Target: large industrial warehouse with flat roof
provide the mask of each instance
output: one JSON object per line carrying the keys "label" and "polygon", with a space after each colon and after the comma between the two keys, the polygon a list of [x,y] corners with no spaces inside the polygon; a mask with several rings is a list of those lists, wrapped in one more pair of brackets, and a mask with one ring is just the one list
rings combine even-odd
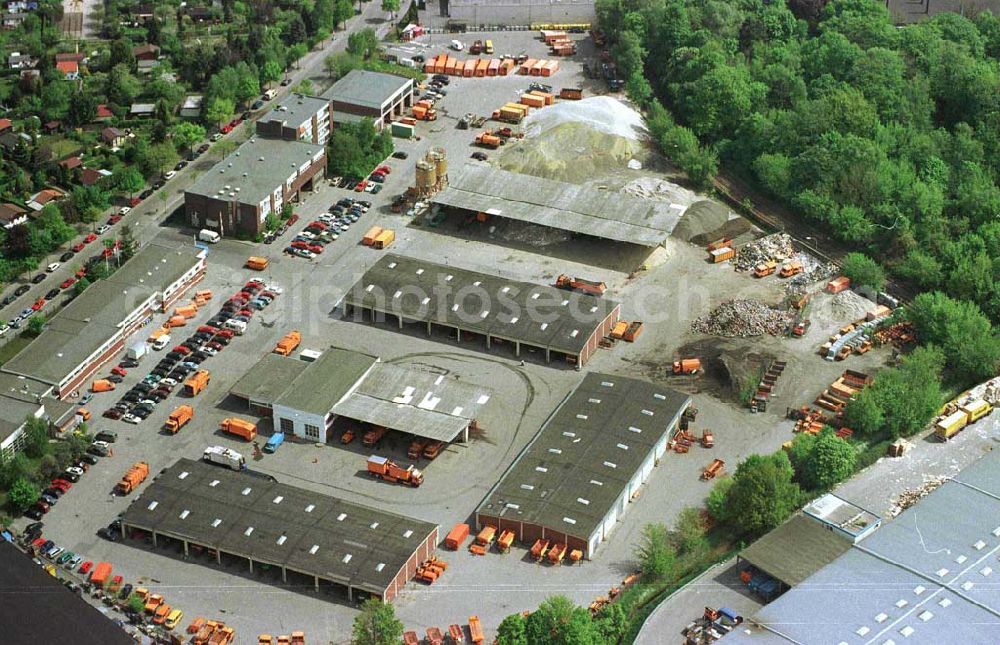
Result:
{"label": "large industrial warehouse with flat roof", "polygon": [[580,367],[586,363],[620,318],[620,304],[608,299],[490,275],[388,253],[366,272],[338,304],[344,306],[345,314],[368,314],[373,321],[388,315],[395,318],[400,330],[407,323],[417,323],[425,327],[428,335],[432,334],[435,326],[467,337],[478,335],[484,337],[487,349],[496,344],[511,343],[516,357],[527,347],[543,352],[547,363],[555,356]]}
{"label": "large industrial warehouse with flat roof", "polygon": [[450,174],[448,187],[430,198],[432,203],[472,213],[481,213],[564,230],[574,233],[650,247],[658,246],[669,236],[680,219],[681,211],[666,203],[634,197],[618,191],[610,191],[510,172],[479,164],[467,164]]}
{"label": "large industrial warehouse with flat roof", "polygon": [[567,545],[569,550],[580,550],[585,558],[590,558],[613,530],[617,521],[666,450],[669,438],[690,401],[688,395],[643,380],[590,372],[571,394],[565,398],[476,509],[476,526],[492,525],[500,530],[512,530],[521,544],[530,545],[540,538]]}
{"label": "large industrial warehouse with flat roof", "polygon": [[272,416],[275,428],[312,441],[326,442],[338,439],[329,431],[339,416],[443,442],[450,442],[460,437],[467,442],[469,429],[491,397],[490,391],[443,375],[397,365],[382,363],[377,357],[331,346],[317,359],[311,362],[269,353],[246,372],[230,391],[232,395],[247,401],[252,412]]}
{"label": "large industrial warehouse with flat roof", "polygon": [[994,576],[1000,576],[1000,453],[994,451],[947,479],[940,487],[848,549],[756,613],[750,620],[751,630],[735,629],[723,642],[758,644],[918,643],[922,644],[996,642],[1000,629],[1000,589]]}
{"label": "large industrial warehouse with flat roof", "polygon": [[193,246],[171,247],[151,242],[106,279],[95,282],[48,321],[43,332],[15,357],[3,365],[3,371],[16,375],[29,377],[53,386],[58,397],[64,398],[85,383],[99,368],[124,347],[129,336],[141,327],[152,313],[165,311],[193,285],[203,277],[206,264],[206,251]]}
{"label": "large industrial warehouse with flat roof", "polygon": [[129,507],[122,518],[122,531],[127,538],[148,537],[156,547],[173,540],[180,542],[186,557],[200,549],[214,550],[216,561],[245,561],[250,570],[261,564],[279,568],[285,583],[296,575],[319,591],[324,584],[345,587],[350,600],[359,590],[390,602],[415,574],[418,565],[434,551],[439,533],[436,525],[338,499],[327,495],[263,479],[194,460],[181,459],[158,476]]}

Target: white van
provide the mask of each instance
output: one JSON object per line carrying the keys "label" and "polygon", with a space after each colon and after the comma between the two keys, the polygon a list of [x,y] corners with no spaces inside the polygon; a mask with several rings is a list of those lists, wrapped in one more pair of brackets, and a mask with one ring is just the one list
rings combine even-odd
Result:
{"label": "white van", "polygon": [[163,349],[170,344],[171,340],[170,335],[163,335],[158,338],[153,342],[152,347],[154,350],[159,351]]}
{"label": "white van", "polygon": [[450,46],[453,50],[458,51],[464,51],[464,45],[461,41],[457,40],[452,40]]}
{"label": "white van", "polygon": [[207,229],[203,229],[199,231],[198,238],[200,241],[212,243],[216,243],[220,241],[221,237],[219,233]]}
{"label": "white van", "polygon": [[269,89],[264,92],[263,96],[264,100],[271,100],[275,98],[277,94],[277,91],[273,89]]}
{"label": "white van", "polygon": [[247,329],[247,325],[245,322],[233,319],[229,319],[224,323],[224,327],[232,331],[238,335],[243,335]]}

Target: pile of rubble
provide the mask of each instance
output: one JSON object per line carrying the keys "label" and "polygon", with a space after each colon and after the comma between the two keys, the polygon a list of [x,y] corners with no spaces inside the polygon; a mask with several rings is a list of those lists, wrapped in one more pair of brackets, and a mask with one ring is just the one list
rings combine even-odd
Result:
{"label": "pile of rubble", "polygon": [[772,308],[756,300],[737,299],[725,302],[706,316],[696,319],[692,325],[693,331],[727,337],[750,337],[768,334],[776,336],[782,336],[791,318],[788,312]]}
{"label": "pile of rubble", "polygon": [[888,518],[894,518],[942,485],[949,478],[945,476],[938,476],[934,477],[929,477],[919,488],[913,489],[906,489],[900,495],[894,499],[893,505],[887,512]]}
{"label": "pile of rubble", "polygon": [[[786,290],[790,291],[803,288],[814,283],[828,280],[840,273],[840,269],[834,263],[812,262],[807,261],[802,263],[805,268],[803,272],[791,278],[786,286]],[[804,254],[800,254],[800,262],[802,257],[809,258]]]}
{"label": "pile of rubble", "polygon": [[775,233],[745,244],[738,249],[732,263],[736,270],[741,271],[751,270],[759,264],[770,261],[781,261],[791,258],[795,253],[792,243],[792,238],[786,233]]}

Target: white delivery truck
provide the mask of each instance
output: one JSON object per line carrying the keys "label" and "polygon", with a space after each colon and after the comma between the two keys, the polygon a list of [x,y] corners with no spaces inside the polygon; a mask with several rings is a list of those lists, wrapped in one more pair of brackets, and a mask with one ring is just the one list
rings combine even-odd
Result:
{"label": "white delivery truck", "polygon": [[199,231],[198,237],[199,241],[207,242],[215,244],[221,240],[221,235],[217,232],[206,229],[203,229]]}
{"label": "white delivery truck", "polygon": [[270,100],[274,99],[277,95],[277,91],[273,89],[269,89],[264,92],[263,96],[264,100]]}
{"label": "white delivery truck", "polygon": [[238,471],[246,469],[246,463],[244,457],[238,452],[222,446],[211,446],[206,448],[203,454],[203,460],[208,462],[213,463]]}
{"label": "white delivery truck", "polygon": [[232,331],[237,335],[243,335],[247,328],[247,323],[245,322],[233,319],[229,319],[224,323],[224,327]]}
{"label": "white delivery truck", "polygon": [[148,347],[145,342],[138,342],[129,347],[126,354],[127,358],[137,361],[142,359],[148,352]]}

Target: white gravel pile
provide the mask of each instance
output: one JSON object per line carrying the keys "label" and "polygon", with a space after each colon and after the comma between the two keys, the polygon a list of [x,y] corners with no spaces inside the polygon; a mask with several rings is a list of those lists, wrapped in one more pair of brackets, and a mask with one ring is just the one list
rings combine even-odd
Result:
{"label": "white gravel pile", "polygon": [[604,96],[596,96],[577,101],[562,101],[551,106],[536,110],[528,116],[524,123],[524,130],[526,137],[534,137],[546,131],[566,123],[587,126],[599,132],[638,141],[646,136],[646,128],[641,114],[615,98]]}

